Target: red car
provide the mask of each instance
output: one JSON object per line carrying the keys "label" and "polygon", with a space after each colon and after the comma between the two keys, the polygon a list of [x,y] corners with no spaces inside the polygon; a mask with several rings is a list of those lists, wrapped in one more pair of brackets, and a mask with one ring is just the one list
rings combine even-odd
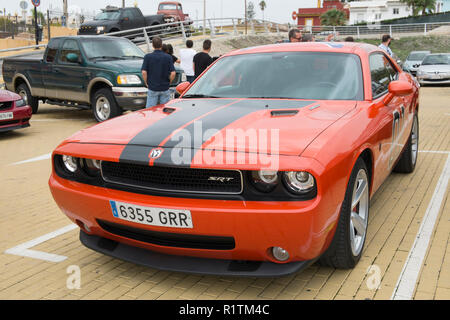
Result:
{"label": "red car", "polygon": [[49,182],[54,199],[64,213],[81,228],[80,239],[85,246],[111,256],[156,268],[196,273],[253,276],[275,276],[296,272],[316,261],[337,268],[353,268],[362,255],[368,224],[370,199],[392,170],[407,173],[414,171],[418,153],[418,83],[381,50],[372,45],[352,43],[288,43],[243,49],[224,55],[208,68],[193,84],[183,83],[176,87],[182,96],[166,104],[128,114],[81,131],[61,143],[53,153],[53,169]]}
{"label": "red car", "polygon": [[1,132],[28,127],[30,126],[29,121],[32,115],[31,107],[27,105],[26,101],[19,95],[9,91],[5,90],[0,90],[0,132]]}

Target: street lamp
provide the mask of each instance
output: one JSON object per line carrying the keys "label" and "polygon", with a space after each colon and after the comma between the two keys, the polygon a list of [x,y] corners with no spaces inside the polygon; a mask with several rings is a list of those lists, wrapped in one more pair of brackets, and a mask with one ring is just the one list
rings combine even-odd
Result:
{"label": "street lamp", "polygon": [[245,6],[245,35],[247,35],[247,2],[248,1],[244,0]]}
{"label": "street lamp", "polygon": [[203,0],[203,7],[204,5],[203,12],[203,35],[207,34],[206,33],[206,0]]}

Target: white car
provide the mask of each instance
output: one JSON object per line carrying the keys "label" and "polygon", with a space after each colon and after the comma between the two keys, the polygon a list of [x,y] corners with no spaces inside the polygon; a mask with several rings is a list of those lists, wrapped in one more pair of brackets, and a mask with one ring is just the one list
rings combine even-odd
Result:
{"label": "white car", "polygon": [[403,65],[403,69],[406,71],[410,72],[411,74],[416,75],[418,69],[422,62],[422,61],[425,57],[426,56],[432,52],[428,51],[411,51],[407,58],[406,59]]}
{"label": "white car", "polygon": [[423,59],[422,63],[417,72],[417,79],[421,85],[426,84],[450,84],[450,53],[439,53],[435,54],[429,54]]}

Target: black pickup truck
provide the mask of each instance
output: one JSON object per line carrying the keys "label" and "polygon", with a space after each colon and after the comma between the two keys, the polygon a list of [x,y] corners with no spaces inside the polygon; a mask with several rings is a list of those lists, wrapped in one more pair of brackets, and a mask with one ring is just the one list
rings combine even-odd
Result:
{"label": "black pickup truck", "polygon": [[[4,81],[8,90],[18,93],[32,107],[33,113],[37,113],[40,100],[50,104],[92,109],[95,119],[100,122],[122,114],[123,110],[136,110],[145,107],[148,89],[145,85],[141,74],[144,52],[128,39],[105,36],[74,36],[52,38],[48,45],[44,54],[37,54],[20,58],[5,58],[2,67]],[[170,87],[175,88],[182,80],[182,70],[176,67],[176,76]]]}
{"label": "black pickup truck", "polygon": [[80,35],[95,35],[115,32],[151,26],[156,26],[170,22],[170,17],[163,14],[144,16],[139,8],[133,7],[120,8],[116,7],[108,6],[91,21],[87,21],[80,26],[78,33]]}

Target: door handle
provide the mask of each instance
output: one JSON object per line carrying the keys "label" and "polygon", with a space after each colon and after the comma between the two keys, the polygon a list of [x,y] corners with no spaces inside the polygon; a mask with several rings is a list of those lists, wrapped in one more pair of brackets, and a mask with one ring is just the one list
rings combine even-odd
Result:
{"label": "door handle", "polygon": [[53,68],[53,71],[56,73],[60,73],[60,69],[58,68]]}

